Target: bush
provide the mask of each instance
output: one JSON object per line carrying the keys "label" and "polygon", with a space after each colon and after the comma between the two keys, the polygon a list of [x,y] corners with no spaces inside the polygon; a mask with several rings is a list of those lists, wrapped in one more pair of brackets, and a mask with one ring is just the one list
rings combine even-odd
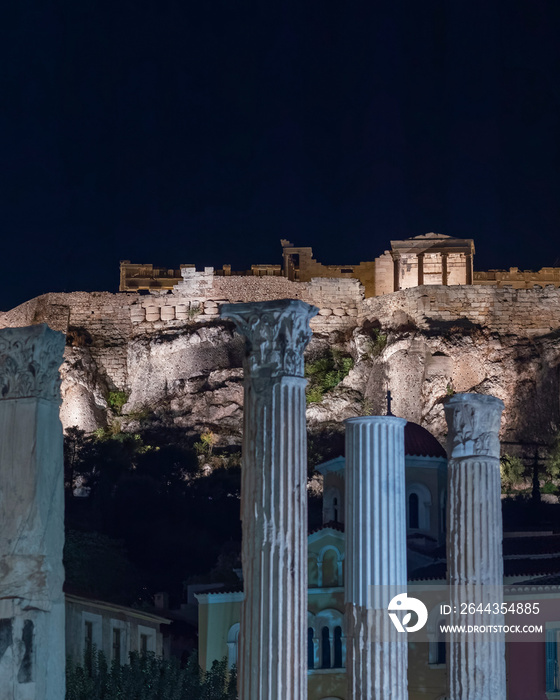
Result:
{"label": "bush", "polygon": [[519,457],[506,454],[500,458],[500,470],[502,486],[502,491],[505,493],[510,493],[512,489],[519,485],[523,482],[525,474],[525,468],[523,463]]}
{"label": "bush", "polygon": [[121,414],[122,408],[126,403],[128,399],[128,393],[124,391],[110,391],[107,398],[107,402],[109,406],[113,411],[119,415]]}
{"label": "bush", "polygon": [[387,335],[383,333],[375,327],[371,332],[371,339],[367,341],[365,348],[365,356],[370,359],[379,356],[383,351],[387,344]]}
{"label": "bush", "polygon": [[339,350],[330,349],[326,355],[316,360],[305,363],[305,376],[308,380],[308,384],[306,390],[306,395],[307,403],[316,403],[321,401],[325,393],[335,388],[348,374],[354,365],[353,357],[347,355],[343,355]]}
{"label": "bush", "polygon": [[226,660],[215,662],[209,672],[203,672],[199,666],[195,655],[191,656],[185,668],[181,668],[176,659],[163,659],[151,653],[145,654],[131,653],[129,665],[121,665],[115,662],[109,666],[103,653],[93,649],[85,654],[83,667],[68,660],[66,667],[66,700],[233,700],[237,699],[235,670],[228,672]]}

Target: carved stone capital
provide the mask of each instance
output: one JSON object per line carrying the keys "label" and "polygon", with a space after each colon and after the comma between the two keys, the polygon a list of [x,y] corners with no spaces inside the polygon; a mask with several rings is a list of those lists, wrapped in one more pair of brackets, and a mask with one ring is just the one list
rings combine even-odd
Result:
{"label": "carved stone capital", "polygon": [[459,459],[469,457],[490,457],[499,458],[500,454],[499,432],[502,412],[505,404],[497,397],[478,394],[460,393],[452,396],[444,402],[445,415],[449,430],[447,451],[449,459]]}
{"label": "carved stone capital", "polygon": [[246,338],[246,364],[249,375],[253,377],[269,377],[288,376],[303,377],[304,369],[303,353],[312,335],[308,321],[318,313],[317,308],[299,300],[285,300],[221,305],[220,317],[232,319],[241,334]]}
{"label": "carved stone capital", "polygon": [[65,338],[63,334],[52,330],[44,323],[39,325],[17,328],[0,329],[0,400],[27,398],[41,398],[60,402],[60,381],[59,368],[63,360]]}

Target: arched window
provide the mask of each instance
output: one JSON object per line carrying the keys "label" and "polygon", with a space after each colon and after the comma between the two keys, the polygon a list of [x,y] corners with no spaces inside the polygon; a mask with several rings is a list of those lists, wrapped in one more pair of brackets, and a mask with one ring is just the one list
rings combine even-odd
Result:
{"label": "arched window", "polygon": [[314,666],[314,630],[311,626],[308,629],[308,668],[313,670]]}
{"label": "arched window", "polygon": [[228,668],[231,668],[238,663],[238,644],[240,627],[240,623],[235,623],[229,630],[227,638],[228,656]]}
{"label": "arched window", "polygon": [[343,585],[343,556],[338,548],[332,545],[326,545],[319,553],[317,558],[318,574],[318,587],[339,587]]}
{"label": "arched window", "polygon": [[407,497],[408,511],[407,515],[408,523],[408,529],[417,530],[421,530],[429,532],[431,529],[431,514],[432,498],[431,493],[428,487],[421,483],[416,483],[408,485],[406,493]]}
{"label": "arched window", "polygon": [[419,504],[418,495],[415,493],[411,493],[409,496],[409,528],[414,529],[419,529]]}
{"label": "arched window", "polygon": [[443,618],[439,618],[439,610],[436,606],[429,615],[427,633],[429,644],[429,665],[434,666],[446,665],[446,638],[445,633],[441,632],[441,626],[445,626],[448,622]]}
{"label": "arched window", "polygon": [[342,647],[342,630],[341,626],[337,626],[334,630],[334,659],[333,668],[343,668]]}
{"label": "arched window", "polygon": [[[343,634],[343,614],[339,611],[335,609],[327,609],[318,613],[314,618],[314,629],[320,630],[319,639],[315,638],[315,672],[320,672],[321,669],[344,668],[345,664],[346,651],[345,644],[346,640]],[[308,615],[308,627],[311,626],[309,614]]]}
{"label": "arched window", "polygon": [[319,586],[318,565],[317,556],[309,552],[308,559],[308,588],[315,588]]}
{"label": "arched window", "polygon": [[323,494],[323,519],[324,523],[334,522],[341,523],[344,521],[341,496],[339,488],[331,487]]}
{"label": "arched window", "polygon": [[321,639],[322,645],[322,668],[331,668],[331,658],[330,635],[330,629],[325,625],[322,629]]}

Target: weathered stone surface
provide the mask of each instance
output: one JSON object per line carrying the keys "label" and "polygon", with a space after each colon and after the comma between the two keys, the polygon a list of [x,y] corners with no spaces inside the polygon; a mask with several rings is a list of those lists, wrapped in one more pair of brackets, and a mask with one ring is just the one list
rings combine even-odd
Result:
{"label": "weathered stone surface", "polygon": [[239,700],[304,700],[307,696],[307,660],[304,653],[307,637],[307,456],[303,367],[303,352],[311,336],[309,320],[318,310],[300,301],[281,301],[221,306],[221,315],[232,319],[246,340],[244,363],[245,383],[242,487],[241,491],[242,543],[242,561],[245,593],[241,613],[239,668]]}
{"label": "weathered stone surface", "polygon": [[43,324],[26,328],[0,330],[0,617],[9,642],[0,660],[0,695],[3,700],[58,700],[64,697],[65,681],[65,645],[62,553],[64,538],[62,427],[59,419],[60,387],[59,367],[64,349],[64,336]]}
{"label": "weathered stone surface", "polygon": [[[560,289],[521,290],[463,286],[424,286],[361,301],[353,280],[314,280],[300,284],[281,278],[213,278],[213,297],[201,303],[221,303],[296,294],[330,312],[333,307],[346,309],[345,316],[318,316],[311,320],[315,338],[352,355],[357,363],[348,377],[318,405],[307,408],[312,430],[356,414],[383,414],[387,384],[392,391],[394,413],[423,425],[442,440],[446,430],[442,401],[451,391],[487,393],[500,397],[506,405],[500,437],[514,452],[518,442],[549,444],[560,423]],[[43,320],[68,333],[63,369],[63,405],[61,414],[66,428],[74,422],[87,430],[104,425],[113,418],[107,407],[108,392],[118,390],[129,393],[123,424],[126,430],[126,414],[150,408],[160,422],[179,425],[194,434],[208,427],[220,434],[224,441],[237,440],[241,432],[241,412],[233,413],[224,426],[210,425],[204,406],[214,406],[213,388],[204,381],[212,371],[241,368],[241,345],[232,336],[231,329],[207,314],[192,314],[190,297],[76,292],[44,295],[0,316],[0,325],[21,326]],[[173,349],[198,343],[200,355],[188,350],[181,359],[174,359]],[[139,308],[153,307],[157,321],[137,321]],[[161,321],[161,306],[175,305],[175,320]],[[386,343],[379,343],[375,331],[386,337]],[[359,310],[359,316],[349,315],[353,307]]]}
{"label": "weathered stone surface", "polygon": [[348,625],[347,640],[347,657],[348,697],[354,700],[404,700],[408,699],[407,682],[408,653],[406,636],[399,633],[391,624],[387,624],[387,607],[393,596],[406,592],[407,573],[406,562],[406,514],[405,489],[404,420],[390,416],[355,417],[346,421],[345,514],[346,561],[345,576],[345,600]]}
{"label": "weathered stone surface", "polygon": [[[450,624],[461,624],[465,622],[458,613],[466,603],[482,610],[488,605],[500,605],[503,601],[503,571],[501,492],[499,457],[500,451],[498,436],[503,405],[500,399],[488,395],[456,394],[445,401],[445,412],[449,429],[447,454],[449,458],[448,469],[447,548],[448,576],[453,614]],[[505,644],[503,634],[470,639],[452,632],[449,637],[449,669],[448,680],[450,700],[491,700],[506,696]],[[490,624],[488,618],[478,611],[467,620],[469,625],[502,625],[505,619],[500,615],[492,615]]]}

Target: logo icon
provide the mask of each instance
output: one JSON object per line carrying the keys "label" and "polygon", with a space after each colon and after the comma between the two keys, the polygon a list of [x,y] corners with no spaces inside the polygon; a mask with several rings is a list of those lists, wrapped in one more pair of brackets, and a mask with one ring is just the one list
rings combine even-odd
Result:
{"label": "logo icon", "polygon": [[409,627],[407,626],[412,617],[411,612],[407,612],[401,621],[395,612],[389,612],[390,617],[398,632],[414,632],[423,628],[427,622],[428,616],[428,610],[422,601],[416,598],[410,597],[405,593],[393,597],[388,606],[388,610],[403,611],[411,611],[416,613],[418,620],[415,625]]}

